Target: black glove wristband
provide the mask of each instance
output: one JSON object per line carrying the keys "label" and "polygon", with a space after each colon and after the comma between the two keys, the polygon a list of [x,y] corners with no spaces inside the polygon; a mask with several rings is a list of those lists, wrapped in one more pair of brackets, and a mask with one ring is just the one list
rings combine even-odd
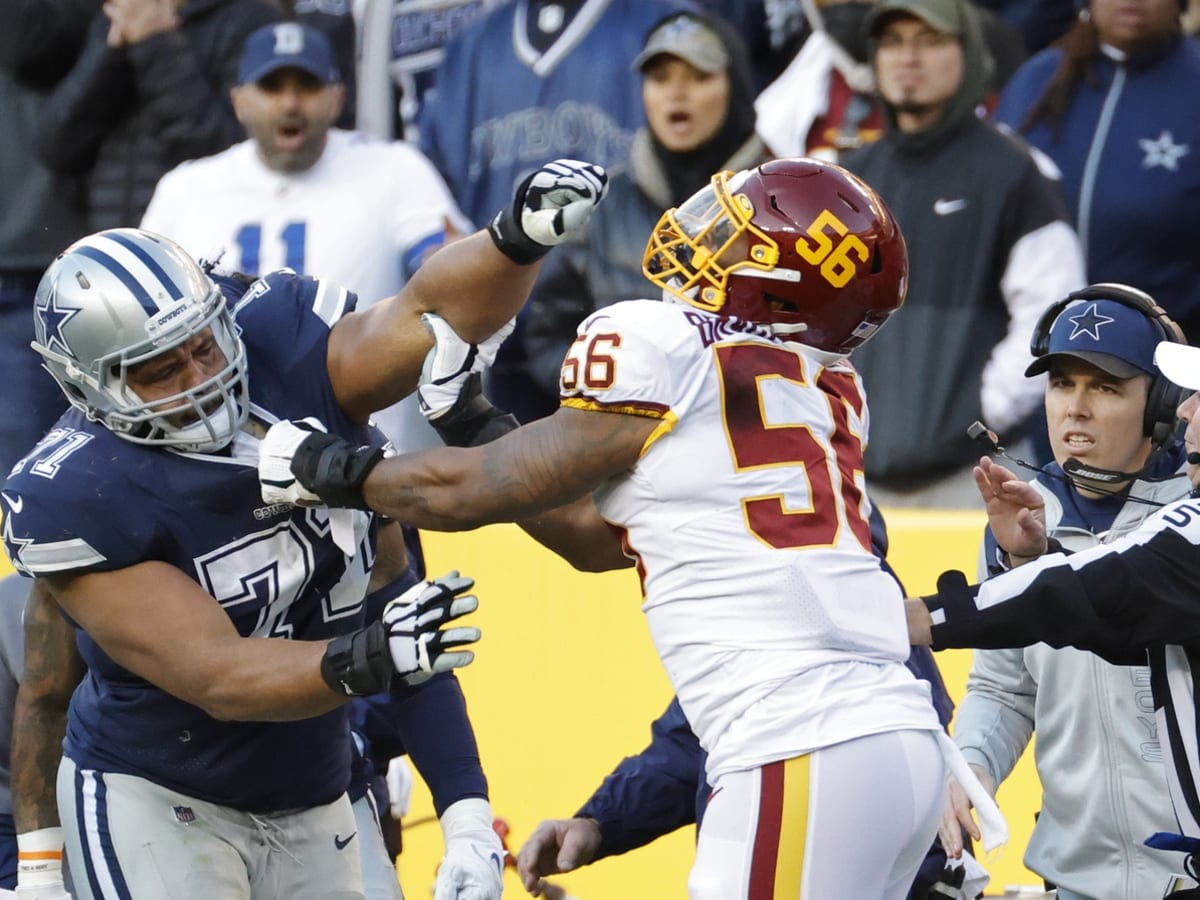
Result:
{"label": "black glove wristband", "polygon": [[528,265],[541,259],[551,248],[533,241],[524,231],[520,224],[522,209],[527,192],[537,172],[526,178],[516,190],[512,204],[499,211],[488,226],[488,232],[498,250],[518,265]]}
{"label": "black glove wristband", "polygon": [[369,509],[363,495],[363,483],[372,469],[383,458],[383,448],[366,445],[353,445],[339,437],[322,432],[314,432],[300,443],[291,461],[291,471],[304,487],[318,496],[327,506],[365,509]]}
{"label": "black glove wristband", "polygon": [[514,416],[493,406],[483,394],[480,373],[471,373],[454,405],[431,423],[446,445],[456,447],[471,447],[488,443],[518,428],[520,424]]}
{"label": "black glove wristband", "polygon": [[386,631],[380,620],[365,628],[347,635],[340,636],[330,641],[322,658],[320,669],[323,679],[335,692],[349,696],[367,696],[389,690],[394,672]]}

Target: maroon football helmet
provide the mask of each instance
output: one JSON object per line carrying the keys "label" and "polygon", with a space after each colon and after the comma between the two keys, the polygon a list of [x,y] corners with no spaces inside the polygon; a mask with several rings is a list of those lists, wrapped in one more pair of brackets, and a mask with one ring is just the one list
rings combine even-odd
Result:
{"label": "maroon football helmet", "polygon": [[666,211],[651,235],[642,266],[648,278],[678,300],[707,311],[769,325],[779,336],[843,355],[868,340],[904,302],[907,288],[908,264],[905,242],[890,209],[868,185],[837,165],[813,159],[779,159],[740,173],[722,172],[679,207]]}

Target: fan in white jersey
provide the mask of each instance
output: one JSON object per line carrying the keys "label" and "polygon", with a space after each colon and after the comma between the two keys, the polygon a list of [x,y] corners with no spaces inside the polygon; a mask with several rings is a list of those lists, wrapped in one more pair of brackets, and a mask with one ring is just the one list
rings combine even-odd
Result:
{"label": "fan in white jersey", "polygon": [[[861,467],[869,420],[861,383],[846,357],[903,305],[908,267],[904,241],[888,208],[868,186],[835,165],[793,158],[713,177],[710,185],[664,216],[649,240],[645,269],[669,302],[631,300],[602,309],[583,322],[562,367],[559,411],[484,446],[383,460],[355,484],[365,505],[426,528],[453,530],[514,519],[581,568],[615,567],[612,532],[643,578],[646,620],[682,707],[708,755],[707,778],[715,790],[701,828],[688,890],[693,900],[903,898],[938,827],[946,762],[959,774],[968,769],[941,730],[927,690],[903,665],[909,651],[900,591],[872,553]],[[264,457],[289,459],[294,484],[263,495],[300,501],[345,495],[346,480],[324,475],[355,450],[282,423],[269,433]],[[424,388],[431,415],[460,444],[467,403],[438,403],[445,387],[433,376]],[[1003,839],[1003,822],[991,803],[984,842]],[[523,871],[527,887],[537,892],[544,871]],[[437,354],[454,342],[442,331]]]}
{"label": "fan in white jersey", "polygon": [[[354,286],[362,309],[397,293],[430,252],[445,243],[448,229],[464,234],[475,230],[458,210],[437,170],[419,150],[405,143],[386,143],[363,134],[332,128],[342,109],[344,88],[326,37],[316,29],[293,22],[262,28],[247,40],[237,86],[230,92],[234,109],[250,138],[214,156],[182,163],[161,178],[140,226],[173,239],[197,259],[218,260],[222,267],[255,276],[287,267],[300,274],[317,274],[339,284]],[[400,450],[422,449],[439,443],[418,412],[411,398],[373,417]]]}

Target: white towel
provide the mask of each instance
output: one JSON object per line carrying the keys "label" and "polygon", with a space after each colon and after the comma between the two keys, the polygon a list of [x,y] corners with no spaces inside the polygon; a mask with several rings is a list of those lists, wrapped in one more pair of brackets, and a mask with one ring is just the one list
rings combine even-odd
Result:
{"label": "white towel", "polygon": [[937,734],[945,763],[962,787],[975,808],[982,836],[982,842],[986,852],[1007,843],[1009,835],[1006,820],[993,799],[980,782],[962,755],[959,749],[944,731],[938,729]]}

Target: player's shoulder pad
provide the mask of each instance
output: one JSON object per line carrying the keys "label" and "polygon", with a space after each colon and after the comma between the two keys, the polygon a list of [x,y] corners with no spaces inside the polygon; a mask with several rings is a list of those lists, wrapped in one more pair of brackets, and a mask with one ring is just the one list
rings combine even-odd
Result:
{"label": "player's shoulder pad", "polygon": [[659,301],[649,300],[626,300],[596,310],[581,322],[577,329],[577,342],[619,336],[618,346],[622,347],[624,356],[636,353],[646,357],[668,356],[676,346],[694,340],[694,330],[682,316],[680,307],[672,307]]}
{"label": "player's shoulder pad", "polygon": [[309,309],[330,326],[356,307],[357,296],[331,280],[299,275],[292,270],[285,268],[266,274],[244,287],[244,293],[231,303],[235,318],[244,315],[249,307],[278,308],[286,306]]}

